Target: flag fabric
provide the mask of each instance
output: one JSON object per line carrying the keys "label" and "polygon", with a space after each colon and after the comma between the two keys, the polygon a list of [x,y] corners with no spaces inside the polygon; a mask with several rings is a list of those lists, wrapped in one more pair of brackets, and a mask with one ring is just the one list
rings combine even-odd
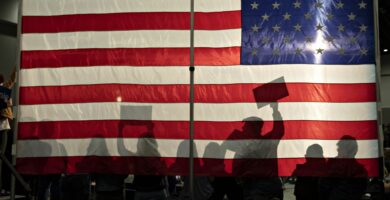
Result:
{"label": "flag fabric", "polygon": [[[331,170],[321,169],[324,159],[332,159],[337,163],[352,162],[363,168],[351,176],[378,176],[378,150],[373,9],[372,0],[195,0],[195,134],[195,171],[196,175],[263,176],[275,176],[306,175],[327,176],[332,174]],[[149,174],[188,174],[189,116],[190,0],[24,0],[22,7],[21,62],[18,125],[17,170],[26,174],[72,173],[93,172]],[[308,168],[301,167],[310,160],[314,163]],[[311,151],[313,145],[317,146],[317,151]]]}

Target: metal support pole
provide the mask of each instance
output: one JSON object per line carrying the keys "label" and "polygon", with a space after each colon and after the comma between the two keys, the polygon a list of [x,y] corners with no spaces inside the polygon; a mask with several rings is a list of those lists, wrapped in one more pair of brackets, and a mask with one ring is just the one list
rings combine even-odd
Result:
{"label": "metal support pole", "polygon": [[[16,157],[17,151],[16,153],[18,126],[18,120],[19,122],[18,116],[19,110],[18,112],[19,100],[19,93],[20,79],[21,78],[17,77],[17,81],[15,87],[16,92],[15,99],[16,110],[13,111],[17,114],[16,115],[14,125],[13,141],[12,150],[12,163],[14,167],[16,164]],[[22,8],[23,0],[19,0],[18,18],[17,31],[17,55],[16,62],[17,72],[20,72],[21,50],[21,35],[22,13]],[[14,176],[11,176],[11,194],[10,199],[13,200],[15,199],[16,187],[16,177],[19,182],[20,182],[27,192],[28,194],[28,198],[32,199],[31,198],[31,190],[29,186],[17,172],[15,171],[16,172]]]}
{"label": "metal support pole", "polygon": [[194,200],[194,146],[194,75],[195,71],[194,54],[194,14],[194,0],[191,0],[190,21],[190,65],[189,69],[190,73],[190,125],[189,146],[189,184],[190,200]]}
{"label": "metal support pole", "polygon": [[31,192],[31,188],[29,186],[24,180],[22,177],[16,170],[13,166],[7,159],[3,153],[4,152],[0,152],[0,158],[4,163],[10,170],[13,176],[12,177],[16,178],[22,185],[27,192]]}
{"label": "metal support pole", "polygon": [[376,74],[376,78],[377,108],[378,118],[377,116],[378,136],[378,159],[379,165],[378,163],[379,169],[379,178],[383,180],[384,174],[384,162],[383,141],[382,118],[381,96],[381,89],[380,85],[381,81],[381,66],[380,53],[379,24],[379,5],[378,0],[373,0],[374,14],[374,21],[375,43],[375,52]]}

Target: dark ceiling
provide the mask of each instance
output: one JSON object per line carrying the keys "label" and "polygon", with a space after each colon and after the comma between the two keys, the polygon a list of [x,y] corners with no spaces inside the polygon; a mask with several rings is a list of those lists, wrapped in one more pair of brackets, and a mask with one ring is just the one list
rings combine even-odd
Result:
{"label": "dark ceiling", "polygon": [[[381,54],[390,54],[390,32],[389,34],[390,28],[390,1],[388,0],[379,0],[379,20],[380,38],[380,42]],[[386,49],[388,49],[387,53],[383,51]]]}

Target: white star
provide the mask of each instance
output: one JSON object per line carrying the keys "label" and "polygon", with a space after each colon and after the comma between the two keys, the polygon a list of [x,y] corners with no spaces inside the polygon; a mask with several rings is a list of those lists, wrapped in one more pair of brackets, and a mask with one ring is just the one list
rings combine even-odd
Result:
{"label": "white star", "polygon": [[308,12],[304,14],[305,19],[308,20],[312,18],[312,14]]}
{"label": "white star", "polygon": [[323,3],[320,1],[318,1],[315,3],[315,7],[318,8],[323,8]]}
{"label": "white star", "polygon": [[368,50],[364,48],[363,47],[360,51],[360,54],[363,55],[367,55]]}
{"label": "white star", "polygon": [[288,44],[286,43],[290,43],[291,40],[289,36],[287,36],[283,39],[284,43]]}
{"label": "white star", "polygon": [[253,24],[255,25],[251,27],[253,32],[258,32],[258,31],[260,27],[257,26],[257,24]]}
{"label": "white star", "polygon": [[324,51],[324,49],[318,48],[317,50],[316,48],[317,54],[322,54]]}
{"label": "white star", "polygon": [[316,27],[316,30],[322,30],[323,27],[325,27],[320,24],[319,23]]}
{"label": "white star", "polygon": [[302,27],[300,24],[296,24],[294,27],[295,31],[296,31],[300,32]]}
{"label": "white star", "polygon": [[349,39],[351,44],[357,43],[357,38],[353,36],[352,35]]}
{"label": "white star", "polygon": [[265,13],[262,17],[263,21],[269,21],[269,17],[271,17]]}
{"label": "white star", "polygon": [[344,2],[343,4],[340,0],[336,5],[337,10],[338,9],[342,9],[344,6]]}
{"label": "white star", "polygon": [[280,50],[277,48],[273,50],[273,55],[280,55]]}
{"label": "white star", "polygon": [[279,32],[281,27],[276,24],[276,25],[272,27],[274,32]]}
{"label": "white star", "polygon": [[333,14],[329,13],[326,15],[328,20],[333,20],[334,17]]}
{"label": "white star", "polygon": [[355,20],[356,16],[355,14],[351,12],[348,16],[349,20],[351,21]]}
{"label": "white star", "polygon": [[363,1],[362,1],[357,5],[359,5],[359,9],[366,9],[367,4]]}
{"label": "white star", "polygon": [[251,53],[252,57],[253,56],[257,55],[257,50],[255,49],[253,49]]}
{"label": "white star", "polygon": [[345,27],[341,24],[338,26],[338,30],[341,32],[344,32],[345,31]]}
{"label": "white star", "polygon": [[341,48],[338,50],[339,54],[340,55],[344,55],[345,53],[345,49],[343,48]]}
{"label": "white star", "polygon": [[259,4],[256,2],[251,3],[253,4],[249,4],[252,6],[252,10],[258,9]]}
{"label": "white star", "polygon": [[301,8],[301,2],[297,1],[293,3],[295,9],[296,8]]}
{"label": "white star", "polygon": [[307,36],[306,38],[305,36],[305,41],[308,43],[312,43],[313,42],[313,38],[309,36]]}
{"label": "white star", "polygon": [[283,15],[284,19],[285,20],[290,20],[291,15],[287,12]]}
{"label": "white star", "polygon": [[264,37],[262,40],[262,44],[268,44],[270,40],[270,38],[268,37]]}
{"label": "white star", "polygon": [[297,54],[301,54],[302,50],[303,49],[297,48],[295,50],[296,55]]}
{"label": "white star", "polygon": [[279,9],[280,3],[279,3],[275,1],[272,5],[273,7],[273,9]]}
{"label": "white star", "polygon": [[368,27],[363,24],[358,28],[360,28],[360,32],[366,32],[366,31]]}
{"label": "white star", "polygon": [[330,36],[329,36],[325,38],[325,40],[331,43],[334,41],[334,38]]}

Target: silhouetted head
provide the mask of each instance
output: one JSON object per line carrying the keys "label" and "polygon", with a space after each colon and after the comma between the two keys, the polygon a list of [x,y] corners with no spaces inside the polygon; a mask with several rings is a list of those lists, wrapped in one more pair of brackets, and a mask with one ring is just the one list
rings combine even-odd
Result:
{"label": "silhouetted head", "polygon": [[4,83],[4,78],[3,74],[0,74],[0,84]]}
{"label": "silhouetted head", "polygon": [[224,158],[225,154],[225,151],[222,150],[220,145],[218,143],[214,142],[210,142],[205,148],[203,158],[212,158],[210,159],[204,159],[203,162],[203,167],[207,169],[208,170],[212,170],[212,171],[216,170],[220,171],[224,171],[225,168],[224,161],[223,159],[217,159],[220,158]]}
{"label": "silhouetted head", "polygon": [[137,152],[140,153],[148,153],[153,156],[158,156],[160,155],[158,151],[158,145],[156,139],[153,137],[155,136],[148,133],[144,133],[138,139],[137,148]]}
{"label": "silhouetted head", "polygon": [[224,153],[221,148],[219,144],[215,142],[211,142],[205,147],[204,156],[204,157],[209,158],[220,158],[224,156]]}
{"label": "silhouetted head", "polygon": [[[189,147],[190,143],[189,140],[183,140],[179,145],[177,150],[177,154],[176,158],[188,158],[189,156]],[[198,157],[197,146],[196,148],[196,144],[194,141],[193,146],[193,154],[194,158],[196,158]],[[194,166],[201,166],[200,163],[200,159],[195,159],[194,162]],[[181,168],[180,166],[179,168]]]}
{"label": "silhouetted head", "polygon": [[323,158],[323,151],[322,147],[318,144],[314,144],[312,145],[311,145],[307,148],[305,156],[307,158]]}
{"label": "silhouetted head", "polygon": [[358,149],[358,147],[356,139],[353,137],[348,135],[344,135],[339,141],[337,144],[338,157],[343,158],[353,158],[356,156]]}
{"label": "silhouetted head", "polygon": [[248,133],[258,134],[261,133],[262,128],[264,123],[262,119],[257,117],[248,117],[243,120],[244,122],[244,126],[242,127],[243,131],[243,132]]}

